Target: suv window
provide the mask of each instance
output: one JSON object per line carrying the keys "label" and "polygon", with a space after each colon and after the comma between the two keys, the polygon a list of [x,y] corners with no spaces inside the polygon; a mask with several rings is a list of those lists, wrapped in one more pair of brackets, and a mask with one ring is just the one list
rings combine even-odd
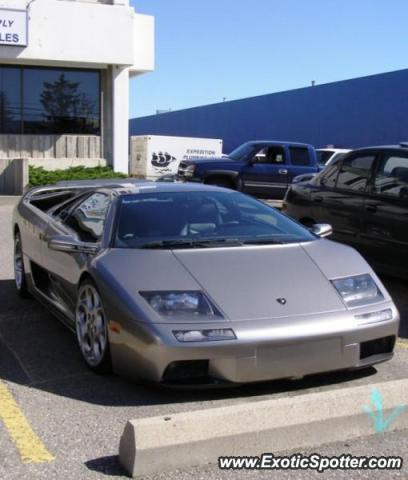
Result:
{"label": "suv window", "polygon": [[336,187],[339,189],[356,191],[361,192],[365,191],[376,156],[373,154],[371,155],[365,155],[349,157],[345,158],[341,164],[341,166],[337,181]]}
{"label": "suv window", "polygon": [[331,164],[327,167],[326,167],[324,171],[316,177],[316,181],[322,186],[329,188],[333,188],[335,187],[339,171],[340,165],[342,165],[338,162]]}
{"label": "suv window", "polygon": [[301,166],[306,166],[310,165],[310,157],[309,152],[307,148],[295,147],[290,147],[290,151],[291,161],[292,165]]}
{"label": "suv window", "polygon": [[76,232],[81,240],[84,241],[95,242],[100,238],[103,232],[103,228],[107,211],[110,201],[110,197],[106,194],[98,192],[91,195],[77,206],[69,216],[65,219],[65,223]]}
{"label": "suv window", "polygon": [[394,155],[389,155],[384,158],[380,165],[375,177],[374,184],[374,192],[379,194],[408,199],[408,158]]}

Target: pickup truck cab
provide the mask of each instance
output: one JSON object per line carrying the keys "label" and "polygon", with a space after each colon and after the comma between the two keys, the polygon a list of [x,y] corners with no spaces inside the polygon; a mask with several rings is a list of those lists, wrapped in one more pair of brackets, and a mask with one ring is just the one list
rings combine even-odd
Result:
{"label": "pickup truck cab", "polygon": [[234,189],[260,197],[279,199],[283,198],[288,187],[295,176],[302,174],[310,174],[318,172],[319,168],[314,147],[307,144],[287,142],[267,141],[251,141],[240,146],[228,155],[221,158],[190,159],[181,161],[178,170],[178,177],[185,181],[195,181]]}

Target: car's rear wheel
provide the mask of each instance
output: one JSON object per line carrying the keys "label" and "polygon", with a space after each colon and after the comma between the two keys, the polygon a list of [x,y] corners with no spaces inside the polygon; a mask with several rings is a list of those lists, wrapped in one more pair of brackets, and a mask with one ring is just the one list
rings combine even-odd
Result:
{"label": "car's rear wheel", "polygon": [[90,280],[85,280],[81,285],[78,292],[75,321],[77,338],[80,350],[85,361],[92,370],[102,373],[111,371],[111,361],[108,334],[108,323],[102,301],[101,297],[94,283]]}
{"label": "car's rear wheel", "polygon": [[18,294],[22,297],[26,298],[30,296],[27,287],[25,270],[24,266],[23,251],[22,247],[21,236],[18,230],[15,235],[14,242],[14,261],[15,283]]}

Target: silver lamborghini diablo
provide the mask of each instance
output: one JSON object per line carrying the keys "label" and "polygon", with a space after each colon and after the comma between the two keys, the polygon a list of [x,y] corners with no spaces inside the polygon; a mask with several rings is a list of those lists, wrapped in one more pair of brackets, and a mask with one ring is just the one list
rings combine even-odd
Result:
{"label": "silver lamborghini diablo", "polygon": [[32,295],[47,305],[57,317],[75,332],[80,352],[89,368],[100,371],[114,371],[135,378],[167,384],[224,384],[254,382],[282,378],[291,378],[335,370],[361,368],[391,359],[399,325],[399,314],[388,292],[365,260],[353,249],[323,238],[330,234],[330,225],[316,225],[310,230],[263,203],[241,193],[208,185],[137,182],[74,182],[32,189],[22,197],[13,214],[14,259],[16,287],[21,296]]}

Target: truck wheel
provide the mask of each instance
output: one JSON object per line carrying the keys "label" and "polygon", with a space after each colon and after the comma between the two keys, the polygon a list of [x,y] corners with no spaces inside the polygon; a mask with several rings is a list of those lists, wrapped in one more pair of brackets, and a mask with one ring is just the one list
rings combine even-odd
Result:
{"label": "truck wheel", "polygon": [[212,178],[205,182],[205,183],[209,185],[213,185],[217,186],[234,190],[236,189],[234,184],[230,179],[226,178],[218,177],[214,177],[216,178]]}

